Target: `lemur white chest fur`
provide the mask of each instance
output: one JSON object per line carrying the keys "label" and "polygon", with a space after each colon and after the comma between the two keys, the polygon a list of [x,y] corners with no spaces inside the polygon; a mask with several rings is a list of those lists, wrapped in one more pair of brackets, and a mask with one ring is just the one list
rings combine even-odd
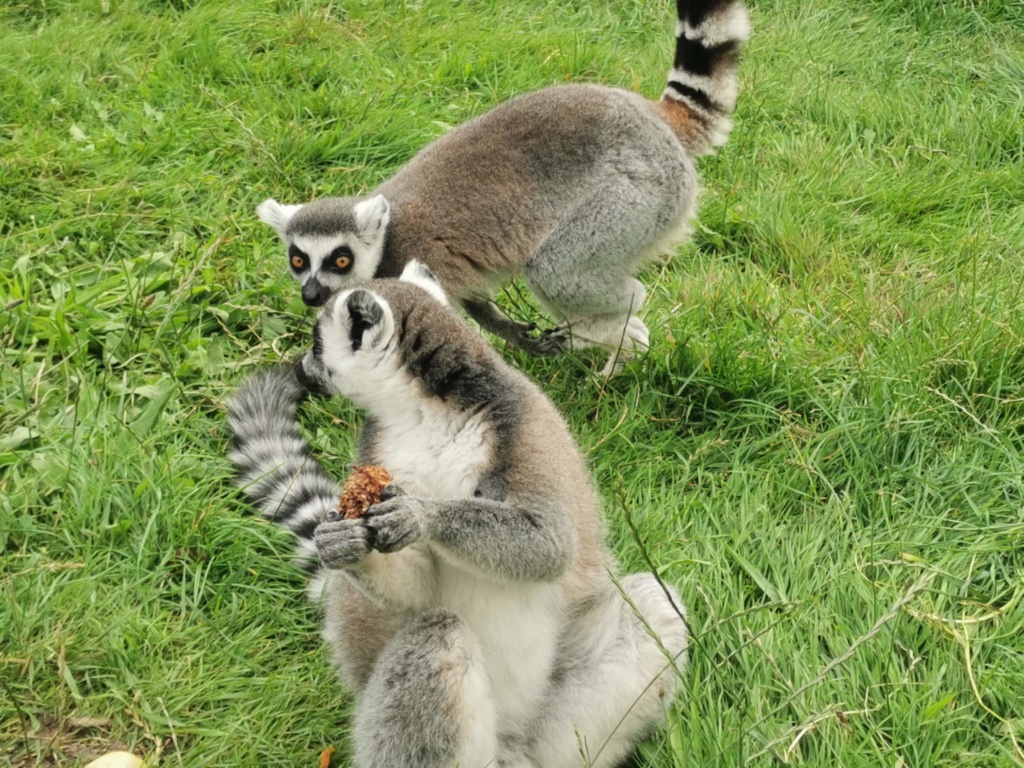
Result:
{"label": "lemur white chest fur", "polygon": [[494,437],[493,430],[482,413],[453,415],[450,409],[437,407],[428,403],[407,400],[409,407],[401,410],[386,422],[376,426],[379,462],[388,468],[396,483],[408,492],[439,498],[472,498],[488,462]]}
{"label": "lemur white chest fur", "polygon": [[[737,96],[736,66],[739,46],[750,34],[744,6],[735,0],[679,0],[674,63],[661,99],[655,102],[623,89],[581,84],[556,86],[517,97],[460,126],[430,144],[366,198],[326,198],[303,205],[283,205],[270,198],[257,207],[258,217],[276,230],[287,248],[291,272],[302,285],[302,297],[309,305],[322,305],[333,291],[350,288],[372,277],[396,277],[412,259],[425,263],[481,327],[538,356],[596,344],[625,357],[648,347],[648,331],[637,316],[646,291],[632,276],[654,255],[669,255],[686,233],[695,210],[698,186],[694,158],[726,143]],[[511,321],[490,301],[498,285],[511,276],[520,276],[559,325],[535,337],[527,325]],[[605,371],[618,367],[614,357]]]}
{"label": "lemur white chest fur", "polygon": [[[233,398],[229,412],[236,443],[232,456],[247,492],[267,514],[305,540],[325,575],[323,633],[342,678],[355,694],[353,763],[358,768],[463,768],[491,766],[564,768],[617,766],[639,736],[662,720],[684,661],[687,627],[671,604],[675,598],[649,576],[626,576],[617,587],[606,570],[614,566],[602,543],[599,509],[579,451],[555,409],[529,380],[512,369],[446,305],[439,285],[414,262],[399,280],[375,280],[358,289],[339,292],[325,305],[315,326],[313,346],[296,369],[253,377]],[[361,519],[340,519],[336,514],[338,487],[309,456],[295,420],[301,383],[310,390],[344,393],[367,412],[356,463],[382,465],[396,479]]]}

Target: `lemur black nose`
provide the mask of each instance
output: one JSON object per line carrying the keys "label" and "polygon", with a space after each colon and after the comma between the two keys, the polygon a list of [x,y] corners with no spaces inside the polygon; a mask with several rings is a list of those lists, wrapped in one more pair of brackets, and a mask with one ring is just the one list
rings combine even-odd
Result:
{"label": "lemur black nose", "polygon": [[319,307],[324,304],[331,294],[331,290],[314,278],[310,278],[302,287],[301,295],[304,302],[307,306]]}

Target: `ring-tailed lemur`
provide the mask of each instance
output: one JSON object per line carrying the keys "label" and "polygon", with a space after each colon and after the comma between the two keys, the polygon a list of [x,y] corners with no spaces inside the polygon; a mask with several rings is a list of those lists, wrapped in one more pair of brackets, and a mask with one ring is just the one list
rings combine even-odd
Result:
{"label": "ring-tailed lemur", "polygon": [[[613,579],[614,561],[604,547],[598,501],[578,449],[559,413],[537,387],[510,366],[442,300],[444,293],[428,272],[413,262],[400,280],[377,280],[334,294],[319,314],[312,348],[297,367],[253,375],[229,401],[229,420],[236,442],[231,456],[245,489],[265,515],[296,533],[303,551],[321,564],[324,633],[343,681],[355,691],[354,760],[361,768],[439,768],[615,766],[639,737],[662,722],[685,660],[687,634],[678,599],[647,573]],[[338,519],[338,486],[311,457],[296,420],[296,407],[306,388],[345,394],[367,412],[357,462],[385,467],[395,481],[362,520]]]}
{"label": "ring-tailed lemur", "polygon": [[[420,260],[433,271],[445,289],[484,328],[536,355],[554,354],[570,347],[603,346],[616,352],[604,372],[614,371],[619,350],[625,357],[648,346],[649,332],[637,315],[646,291],[633,275],[644,261],[665,253],[686,236],[696,205],[698,182],[693,159],[726,142],[737,95],[736,65],[740,43],[750,35],[747,15],[740,0],[679,0],[674,63],[662,99],[653,102],[633,92],[597,85],[563,85],[516,97],[431,143],[367,198],[326,198],[303,205],[283,205],[270,198],[257,207],[258,218],[275,229],[286,246],[292,273],[301,283],[304,302],[320,306],[332,292],[377,277],[396,277],[410,260]],[[506,318],[490,298],[507,278],[518,274],[561,325],[537,338],[529,336],[530,327]]]}

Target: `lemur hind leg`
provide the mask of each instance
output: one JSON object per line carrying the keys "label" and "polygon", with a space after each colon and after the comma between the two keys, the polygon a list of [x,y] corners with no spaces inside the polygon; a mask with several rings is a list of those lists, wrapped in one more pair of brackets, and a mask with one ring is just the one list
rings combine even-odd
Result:
{"label": "lemur hind leg", "polygon": [[627,758],[638,740],[663,723],[677,688],[677,673],[685,667],[688,630],[672,602],[682,611],[681,599],[673,592],[671,601],[651,574],[635,574],[622,579],[621,586],[626,598],[613,587],[577,618],[575,636],[566,640],[549,697],[536,721],[530,754],[535,763],[546,768],[575,768],[581,764],[595,768],[614,768]]}
{"label": "lemur hind leg", "polygon": [[358,694],[354,723],[355,765],[361,768],[447,768],[497,766],[498,742],[493,701],[475,637],[455,614],[442,610],[431,610],[408,619],[384,649],[365,688]]}
{"label": "lemur hind leg", "polygon": [[621,287],[620,310],[615,315],[589,316],[563,320],[556,329],[541,333],[540,339],[549,347],[578,350],[596,346],[611,350],[611,354],[601,372],[605,377],[616,373],[637,354],[649,349],[649,332],[645,324],[636,314],[635,308],[642,306],[647,291],[640,282],[629,277]]}
{"label": "lemur hind leg", "polygon": [[610,373],[626,359],[648,347],[650,334],[638,315],[647,291],[632,275],[642,264],[664,246],[667,234],[677,231],[689,216],[688,192],[683,181],[670,194],[661,186],[666,180],[630,180],[623,176],[584,199],[548,236],[524,268],[524,280],[537,298],[559,321],[559,328],[545,335],[548,342],[566,349],[579,349],[598,345],[611,351],[614,359],[605,370]]}

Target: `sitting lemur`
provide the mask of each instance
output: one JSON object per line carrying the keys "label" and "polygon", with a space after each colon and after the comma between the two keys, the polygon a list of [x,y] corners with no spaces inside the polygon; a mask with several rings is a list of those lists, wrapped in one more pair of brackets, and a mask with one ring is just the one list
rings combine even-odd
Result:
{"label": "sitting lemur", "polygon": [[[234,433],[233,460],[244,489],[264,515],[293,532],[309,561],[323,613],[323,633],[343,682],[354,692],[353,755],[357,768],[561,768],[618,766],[642,736],[663,723],[684,665],[688,634],[681,599],[649,573],[617,577],[614,560],[604,544],[600,505],[579,450],[559,412],[535,385],[512,367],[446,303],[444,292],[427,269],[412,261],[399,279],[381,279],[335,293],[320,310],[311,347],[298,365],[252,374],[229,401],[229,423]],[[336,513],[340,487],[311,456],[297,422],[297,406],[307,392],[341,393],[366,412],[356,463],[384,467],[394,480],[363,518],[344,519]]]}

